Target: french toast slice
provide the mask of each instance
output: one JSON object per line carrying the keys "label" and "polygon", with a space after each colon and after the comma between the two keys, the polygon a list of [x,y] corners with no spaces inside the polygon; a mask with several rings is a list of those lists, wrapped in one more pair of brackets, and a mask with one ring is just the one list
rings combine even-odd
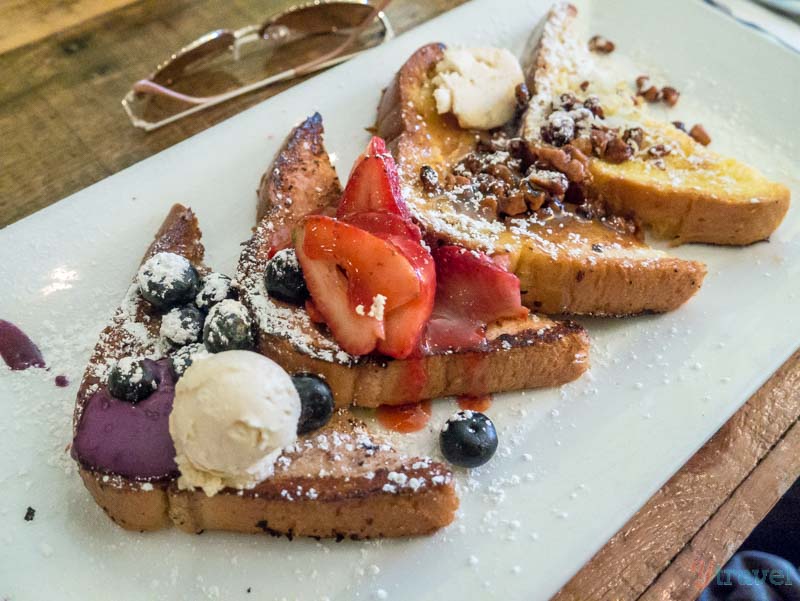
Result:
{"label": "french toast slice", "polygon": [[471,351],[426,351],[420,356],[401,360],[375,355],[353,356],[343,351],[325,326],[313,322],[305,308],[276,300],[267,294],[264,281],[265,268],[273,250],[287,239],[285,233],[311,213],[328,212],[336,206],[341,188],[323,145],[323,127],[321,117],[316,113],[293,130],[262,181],[259,214],[264,216],[241,255],[237,276],[242,301],[249,309],[256,323],[258,350],[292,373],[304,371],[323,375],[332,389],[337,407],[356,405],[364,407],[401,404],[445,396],[464,394],[480,394],[563,384],[580,376],[588,367],[588,337],[583,327],[571,322],[557,322],[536,315],[491,324],[487,332],[487,345]]}
{"label": "french toast slice", "polygon": [[383,95],[378,109],[377,130],[386,140],[396,157],[406,199],[415,217],[432,237],[497,255],[508,255],[512,271],[521,279],[523,304],[548,315],[557,313],[619,316],[672,310],[684,303],[700,288],[706,272],[704,264],[675,258],[647,246],[625,220],[620,228],[612,219],[588,218],[569,210],[544,220],[533,215],[502,220],[489,218],[450,192],[429,192],[424,188],[420,175],[422,167],[434,168],[440,181],[445,180],[460,160],[476,149],[480,138],[479,132],[461,129],[452,114],[437,114],[432,81],[436,64],[443,58],[445,47],[441,44],[430,44],[417,50],[401,68]]}
{"label": "french toast slice", "polygon": [[[631,89],[616,82],[595,82],[590,79],[603,71],[600,58],[587,50],[586,40],[581,39],[575,23],[577,10],[567,2],[556,3],[529,41],[524,59],[527,83],[533,95],[521,126],[523,138],[541,143],[541,129],[553,105],[565,93],[580,97],[590,93],[598,96],[606,118],[613,126],[621,129],[642,128],[644,136],[632,157],[624,162],[611,162],[601,157],[589,155],[589,167],[592,178],[587,185],[589,193],[603,201],[615,214],[634,215],[658,237],[671,240],[676,244],[696,242],[726,245],[744,245],[766,239],[778,227],[788,210],[791,194],[786,186],[769,180],[756,170],[734,159],[722,156],[699,143],[670,123],[658,121],[648,115],[646,103],[634,98]],[[668,154],[649,152],[659,148],[669,148]]]}
{"label": "french toast slice", "polygon": [[[119,401],[113,410],[126,413],[145,412],[134,431],[126,431],[126,420],[108,423],[87,448],[93,451],[99,446],[108,445],[101,455],[119,460],[126,470],[137,459],[131,454],[156,452],[165,468],[157,475],[141,476],[89,462],[72,448],[81,476],[89,492],[112,520],[125,529],[142,531],[162,529],[173,524],[186,531],[197,532],[208,529],[318,537],[359,538],[425,535],[450,523],[459,504],[449,468],[426,457],[404,456],[386,441],[367,432],[363,423],[341,412],[327,426],[302,437],[279,457],[274,475],[251,490],[225,489],[211,498],[200,491],[178,490],[173,445],[165,422],[171,408],[171,401],[157,408],[146,399],[135,406]],[[73,422],[76,439],[88,425],[82,421],[95,394],[103,390],[108,371],[115,361],[127,356],[142,356],[157,360],[165,358],[167,350],[159,341],[160,316],[140,295],[134,283],[96,346],[79,389]],[[202,271],[203,248],[197,221],[191,210],[175,204],[142,261],[160,251],[181,254]],[[117,399],[103,400],[107,408]]]}

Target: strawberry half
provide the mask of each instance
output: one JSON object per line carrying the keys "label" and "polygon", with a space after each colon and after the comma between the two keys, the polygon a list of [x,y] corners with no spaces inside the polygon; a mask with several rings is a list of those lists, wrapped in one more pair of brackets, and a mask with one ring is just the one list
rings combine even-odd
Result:
{"label": "strawberry half", "polygon": [[436,271],[433,257],[418,241],[391,235],[388,240],[404,254],[414,269],[420,281],[420,292],[418,297],[402,306],[388,312],[385,317],[385,339],[378,341],[377,350],[384,354],[399,359],[408,357],[418,348],[420,339],[431,316],[436,293]]}
{"label": "strawberry half", "polygon": [[401,196],[396,164],[391,155],[386,152],[385,141],[374,136],[368,145],[365,153],[356,162],[351,172],[340,203],[336,217],[342,219],[357,213],[375,212],[395,214],[405,219],[409,218],[409,212]]}
{"label": "strawberry half", "polygon": [[297,252],[316,311],[322,316],[343,349],[353,354],[365,354],[371,352],[385,336],[384,321],[391,312],[420,297],[421,281],[416,269],[398,246],[353,225],[324,216],[312,216],[307,219],[296,244]]}
{"label": "strawberry half", "polygon": [[359,227],[377,236],[387,240],[400,250],[409,261],[419,277],[421,288],[417,299],[385,313],[385,338],[378,343],[377,350],[386,355],[396,358],[406,358],[418,348],[418,344],[433,309],[436,287],[436,275],[435,264],[429,251],[421,245],[421,233],[418,227],[411,222],[394,214],[373,212],[366,212],[347,216],[346,222]]}
{"label": "strawberry half", "polygon": [[524,317],[529,312],[521,303],[519,279],[485,254],[456,246],[444,246],[434,249],[432,254],[436,264],[437,284],[435,303],[429,324],[425,334],[424,344],[429,348],[439,350],[477,347],[483,343],[486,325],[501,319]]}
{"label": "strawberry half", "polygon": [[378,340],[384,336],[383,322],[365,315],[359,315],[351,308],[348,290],[349,285],[347,277],[334,260],[314,259],[309,258],[305,251],[305,229],[300,229],[297,234],[296,243],[296,253],[304,274],[307,286],[314,301],[307,306],[311,319],[316,322],[323,321],[329,326],[336,340],[345,351],[357,355],[366,354],[374,350]]}
{"label": "strawberry half", "polygon": [[410,221],[398,215],[390,213],[370,212],[363,212],[346,216],[342,220],[382,238],[387,239],[391,237],[398,237],[410,239],[419,244],[422,238],[419,227]]}

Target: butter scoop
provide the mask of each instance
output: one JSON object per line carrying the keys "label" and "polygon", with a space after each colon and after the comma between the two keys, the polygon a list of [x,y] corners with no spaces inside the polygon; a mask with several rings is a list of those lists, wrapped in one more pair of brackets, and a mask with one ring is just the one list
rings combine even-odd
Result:
{"label": "butter scoop", "polygon": [[514,116],[516,105],[515,88],[525,80],[522,70],[515,56],[504,48],[448,48],[436,67],[436,75],[433,80],[437,113],[452,113],[462,128],[486,130],[501,126]]}

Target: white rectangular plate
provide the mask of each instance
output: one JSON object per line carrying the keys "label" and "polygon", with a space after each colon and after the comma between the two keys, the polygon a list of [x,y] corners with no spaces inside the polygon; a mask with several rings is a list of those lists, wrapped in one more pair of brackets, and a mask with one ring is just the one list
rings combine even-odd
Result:
{"label": "white rectangular plate", "polygon": [[[0,317],[17,323],[39,343],[52,370],[0,371],[0,599],[257,599],[543,599],[550,596],[703,444],[800,343],[800,245],[798,137],[799,58],[697,1],[601,0],[580,5],[592,33],[603,33],[652,73],[661,72],[684,94],[672,118],[703,123],[713,136],[715,148],[741,156],[792,187],[796,205],[771,241],[742,249],[687,246],[673,252],[707,262],[710,275],[698,296],[672,315],[586,322],[593,340],[592,372],[562,389],[503,395],[489,412],[500,428],[501,448],[495,460],[481,470],[460,476],[462,506],[456,523],[433,537],[398,541],[334,543],[212,533],[192,537],[172,529],[143,536],[114,527],[84,489],[66,452],[75,387],[102,325],[120,300],[142,253],[172,202],[191,204],[203,225],[210,264],[230,272],[254,219],[255,187],[289,128],[316,109],[325,117],[328,149],[338,155],[343,176],[366,141],[381,90],[413,49],[430,41],[476,45],[504,45],[518,52],[548,3],[529,0],[478,0],[455,10],[347,64],[323,74],[0,232]],[[440,402],[431,428],[436,428],[454,407],[452,401]],[[436,436],[430,430],[410,439],[434,449]],[[55,388],[52,378],[63,373],[73,382],[68,389]],[[35,521],[23,521],[27,505],[37,509]]]}

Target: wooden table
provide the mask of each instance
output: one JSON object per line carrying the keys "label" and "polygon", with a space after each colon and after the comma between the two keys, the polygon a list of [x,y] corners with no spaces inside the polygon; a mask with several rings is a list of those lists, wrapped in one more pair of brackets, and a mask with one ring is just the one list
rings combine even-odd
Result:
{"label": "wooden table", "polygon": [[[129,125],[119,103],[131,83],[188,41],[212,29],[254,23],[290,1],[230,0],[224,4],[210,0],[74,0],[68,3],[53,3],[46,0],[0,0],[0,22],[14,25],[0,31],[0,228],[196,133],[292,85],[285,84],[238,99],[147,135]],[[800,474],[800,354],[799,350],[671,480],[659,491],[557,595],[557,600],[693,599]],[[388,12],[399,33],[459,4],[462,0],[395,0]]]}

